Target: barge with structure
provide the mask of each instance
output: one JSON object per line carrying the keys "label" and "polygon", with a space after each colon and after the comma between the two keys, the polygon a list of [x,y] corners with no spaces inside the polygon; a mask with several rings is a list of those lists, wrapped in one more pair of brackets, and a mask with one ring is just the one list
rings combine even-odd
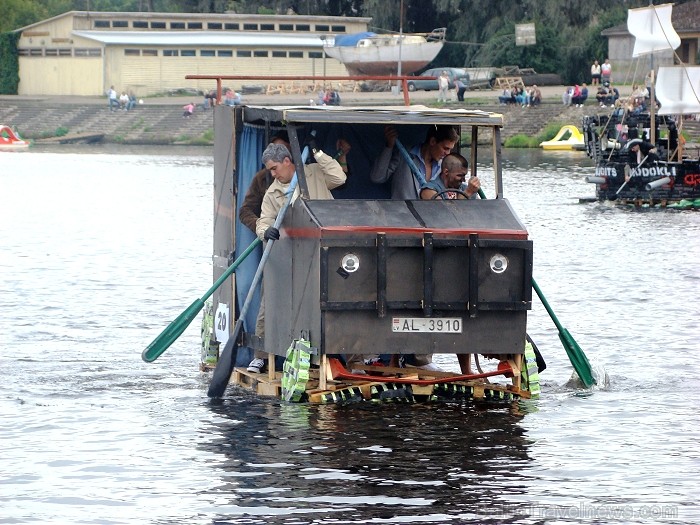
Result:
{"label": "barge with structure", "polygon": [[[217,279],[256,237],[238,219],[238,210],[253,176],[260,166],[261,152],[272,136],[282,130],[288,132],[302,192],[287,211],[263,272],[265,337],[255,336],[257,304],[248,310],[236,342],[230,340],[233,322],[240,312],[262,254],[249,255],[236,270],[236,278],[216,290],[203,334],[203,369],[215,366],[217,354],[237,348],[231,383],[263,395],[280,396],[291,401],[330,402],[392,398],[413,399],[455,398],[500,399],[528,398],[539,390],[533,353],[527,342],[527,315],[532,299],[532,244],[527,231],[503,193],[500,147],[501,115],[471,110],[437,110],[419,106],[397,107],[217,107],[215,118],[215,178],[213,279]],[[384,143],[384,125],[395,126],[403,143],[420,143],[431,125],[454,125],[466,140],[458,146],[470,161],[471,174],[494,180],[493,200],[390,200],[388,186],[373,184],[369,178],[370,167]],[[351,142],[348,181],[334,192],[334,200],[311,200],[306,193],[302,160],[303,144],[312,133],[319,148],[332,153],[339,137]],[[381,353],[402,357],[408,354],[453,354],[456,372],[440,372],[394,366],[379,367],[362,363],[346,368],[343,358],[350,355],[367,357]],[[477,147],[487,137],[492,161],[488,175],[477,173]],[[254,349],[266,352],[271,366],[261,374],[246,370]],[[490,358],[492,371],[477,370],[478,356]]]}
{"label": "barge with structure", "polygon": [[[526,330],[534,289],[555,324],[569,359],[585,388],[596,383],[589,361],[568,332],[559,322],[533,278],[533,244],[527,230],[503,192],[501,149],[502,115],[471,109],[436,109],[409,104],[392,107],[298,106],[215,106],[213,269],[213,286],[180,315],[141,353],[148,363],[166,351],[204,307],[200,369],[212,372],[207,395],[222,398],[229,385],[293,402],[336,403],[367,401],[419,401],[444,399],[506,401],[538,397],[540,373],[546,365]],[[391,199],[391,182],[375,183],[369,175],[384,146],[387,131],[395,132],[398,151],[418,182],[424,182],[403,144],[421,144],[436,126],[452,127],[459,139],[452,150],[468,160],[468,174],[493,183],[491,199],[480,189],[481,199],[456,198],[459,190],[445,190],[428,199]],[[239,209],[261,165],[262,150],[282,131],[287,136],[294,178],[284,156],[290,181],[274,225],[276,234],[264,244],[239,218]],[[326,200],[312,199],[305,164],[312,149],[316,162],[327,164],[340,143],[346,145],[347,180]],[[404,365],[437,354],[445,371],[430,367]],[[267,355],[267,370],[251,371],[253,356]],[[260,329],[259,310],[264,311],[264,330]],[[452,198],[434,198],[452,192]],[[385,357],[381,367],[376,355]]]}

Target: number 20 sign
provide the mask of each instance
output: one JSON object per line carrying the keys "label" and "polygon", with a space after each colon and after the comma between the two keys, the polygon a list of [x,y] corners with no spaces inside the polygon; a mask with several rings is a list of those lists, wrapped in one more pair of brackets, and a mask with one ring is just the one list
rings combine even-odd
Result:
{"label": "number 20 sign", "polygon": [[225,303],[219,303],[215,315],[214,321],[216,338],[222,347],[225,345],[229,338],[229,306]]}

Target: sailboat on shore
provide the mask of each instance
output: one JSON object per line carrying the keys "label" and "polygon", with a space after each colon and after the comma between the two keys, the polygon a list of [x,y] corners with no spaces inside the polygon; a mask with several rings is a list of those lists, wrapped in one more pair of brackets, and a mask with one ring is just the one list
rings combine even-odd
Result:
{"label": "sailboat on shore", "polygon": [[396,74],[400,61],[403,74],[414,73],[429,64],[437,55],[444,45],[446,28],[438,28],[427,34],[379,34],[367,32],[337,36],[324,42],[324,51],[329,57],[337,59],[345,65],[350,75],[375,75],[379,76]]}
{"label": "sailboat on shore", "polygon": [[[590,115],[583,118],[583,126],[587,155],[596,161],[596,176],[586,177],[587,182],[596,183],[596,198],[601,201],[608,200],[639,206],[652,206],[682,208],[700,208],[700,161],[689,158],[684,150],[682,130],[684,116],[700,113],[700,67],[681,64],[674,66],[660,66],[655,81],[653,67],[650,72],[649,97],[639,105],[625,104],[614,108],[611,115]],[[671,22],[672,4],[628,10],[628,32],[636,37],[632,56],[636,58],[663,50],[676,50],[680,44],[680,39]],[[644,154],[636,154],[638,148]]]}

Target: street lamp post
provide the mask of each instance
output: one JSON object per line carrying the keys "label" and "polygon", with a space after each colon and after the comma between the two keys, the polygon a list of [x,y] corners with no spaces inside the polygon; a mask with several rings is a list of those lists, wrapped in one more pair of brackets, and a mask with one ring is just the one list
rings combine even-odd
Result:
{"label": "street lamp post", "polygon": [[323,78],[324,76],[323,83],[323,88],[325,92],[325,86],[326,66],[326,58],[325,49],[326,35],[321,35],[320,38],[322,42],[323,48]]}

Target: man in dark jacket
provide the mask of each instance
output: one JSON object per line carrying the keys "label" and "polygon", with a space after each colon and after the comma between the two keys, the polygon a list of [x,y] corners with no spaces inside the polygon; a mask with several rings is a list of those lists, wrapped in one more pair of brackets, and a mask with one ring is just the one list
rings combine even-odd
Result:
{"label": "man in dark jacket", "polygon": [[637,167],[647,163],[651,163],[659,160],[655,146],[649,142],[639,139],[634,139],[630,141],[629,148],[629,161],[632,166]]}

